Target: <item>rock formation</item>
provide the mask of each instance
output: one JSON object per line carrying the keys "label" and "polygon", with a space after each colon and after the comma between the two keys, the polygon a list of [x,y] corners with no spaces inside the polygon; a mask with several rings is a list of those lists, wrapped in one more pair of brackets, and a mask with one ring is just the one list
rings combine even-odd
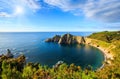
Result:
{"label": "rock formation", "polygon": [[60,38],[60,39],[58,43],[61,44],[76,44],[77,42],[75,38],[76,37],[70,34],[66,34],[64,35]]}
{"label": "rock formation", "polygon": [[58,42],[60,40],[61,36],[57,35],[56,34],[53,38],[49,38],[46,40],[44,41],[47,42]]}
{"label": "rock formation", "polygon": [[52,38],[53,40],[53,42],[59,42],[59,41],[61,37],[62,36],[56,35]]}
{"label": "rock formation", "polygon": [[58,61],[54,66],[53,64],[53,68],[57,69],[55,68],[57,68],[65,62],[62,61]]}
{"label": "rock formation", "polygon": [[84,37],[71,35],[72,34],[65,34],[62,36],[57,35],[52,38],[48,38],[48,39],[44,41],[49,42],[56,42],[60,44],[69,44],[67,45],[74,44],[81,44],[82,42],[82,44],[86,42]]}
{"label": "rock formation", "polygon": [[8,48],[7,50],[6,57],[11,58],[15,57],[14,56]]}

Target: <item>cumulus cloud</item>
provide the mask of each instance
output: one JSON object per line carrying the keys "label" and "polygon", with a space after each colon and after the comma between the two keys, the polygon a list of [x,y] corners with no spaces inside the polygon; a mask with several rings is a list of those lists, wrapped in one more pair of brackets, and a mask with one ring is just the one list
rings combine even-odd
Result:
{"label": "cumulus cloud", "polygon": [[[14,12],[17,12],[13,10],[17,9],[18,13],[19,12],[23,10],[27,11],[26,10],[28,9],[34,12],[35,11],[41,8],[40,4],[38,4],[36,0],[4,0],[2,1],[0,0],[0,17],[13,17],[18,15]],[[18,7],[19,6],[19,8],[15,8]]]}
{"label": "cumulus cloud", "polygon": [[84,15],[85,16],[89,18],[95,19],[106,22],[119,22],[120,20],[120,14],[119,16],[120,12],[120,1],[118,0],[74,0],[76,1],[72,0],[44,0],[44,2],[50,5],[55,6],[60,8],[64,11],[73,11],[72,13],[76,14],[77,13],[82,11]]}

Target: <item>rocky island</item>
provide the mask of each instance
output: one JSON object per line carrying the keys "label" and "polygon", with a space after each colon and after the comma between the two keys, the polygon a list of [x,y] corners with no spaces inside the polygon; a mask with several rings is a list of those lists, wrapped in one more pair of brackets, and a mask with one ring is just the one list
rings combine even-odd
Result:
{"label": "rocky island", "polygon": [[48,39],[44,41],[46,42],[55,42],[59,44],[68,44],[66,45],[75,44],[85,44],[86,42],[84,37],[79,36],[75,36],[71,34],[65,34],[63,36],[57,35],[56,35],[52,38],[48,38]]}

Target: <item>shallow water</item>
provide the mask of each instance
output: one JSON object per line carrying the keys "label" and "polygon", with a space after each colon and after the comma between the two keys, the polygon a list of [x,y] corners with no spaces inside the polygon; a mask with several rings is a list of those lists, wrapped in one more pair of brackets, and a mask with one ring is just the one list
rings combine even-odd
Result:
{"label": "shallow water", "polygon": [[[27,58],[27,62],[38,62],[42,64],[43,65],[47,65],[51,67],[53,65],[59,61],[63,61],[68,64],[74,63],[75,65],[79,65],[83,68],[84,68],[89,65],[90,65],[95,69],[99,68],[102,64],[103,60],[104,62],[104,57],[102,52],[98,49],[91,46],[85,45],[62,45],[62,46],[56,43],[47,43],[43,41],[46,39],[52,37],[57,34],[62,35],[66,33],[67,32],[34,32],[28,33],[22,32],[24,33],[19,33],[15,32],[17,33],[0,33],[0,54],[5,54],[6,50],[7,49],[9,48],[15,56],[16,57],[20,55],[20,54],[24,54]],[[79,36],[86,36],[92,33],[90,32],[70,32],[71,34]]]}

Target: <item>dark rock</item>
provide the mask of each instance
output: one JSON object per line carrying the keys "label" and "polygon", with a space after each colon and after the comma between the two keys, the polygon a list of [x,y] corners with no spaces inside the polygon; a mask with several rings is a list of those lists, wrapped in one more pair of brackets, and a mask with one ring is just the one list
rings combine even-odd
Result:
{"label": "dark rock", "polygon": [[59,41],[61,37],[60,35],[56,35],[52,38],[53,42],[59,42]]}
{"label": "dark rock", "polygon": [[83,37],[81,37],[81,43],[86,43],[85,38]]}
{"label": "dark rock", "polygon": [[14,56],[8,48],[7,50],[7,54],[5,56],[9,58],[13,58]]}
{"label": "dark rock", "polygon": [[99,45],[96,46],[99,47]]}

